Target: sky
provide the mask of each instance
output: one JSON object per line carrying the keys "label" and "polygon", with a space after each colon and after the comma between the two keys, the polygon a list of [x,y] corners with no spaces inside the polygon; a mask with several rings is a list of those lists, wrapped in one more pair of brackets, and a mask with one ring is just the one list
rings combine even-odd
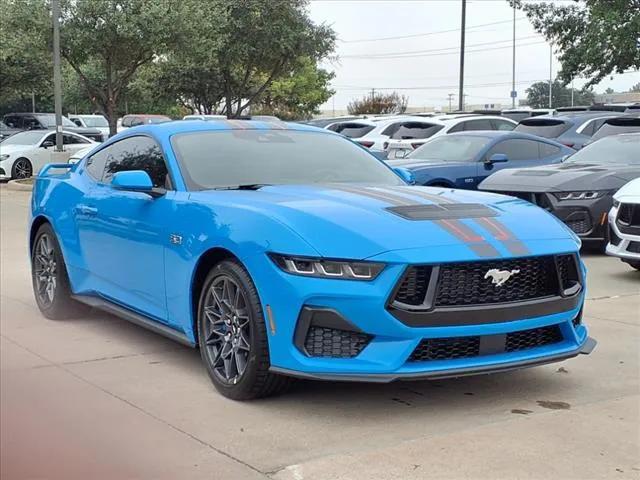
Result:
{"label": "sky", "polygon": [[[337,60],[323,62],[322,66],[336,74],[331,86],[337,92],[321,109],[345,109],[350,100],[371,92],[372,88],[387,92],[396,91],[408,96],[410,107],[448,107],[448,94],[452,93],[454,109],[458,101],[458,91],[461,0],[377,0],[312,0],[308,10],[315,23],[325,23],[333,27],[338,37],[336,48]],[[467,104],[480,105],[496,103],[511,105],[513,10],[505,0],[468,0],[466,18],[465,91]],[[516,90],[519,98],[526,98],[525,89],[535,81],[548,81],[550,69],[550,46],[533,28],[522,11],[516,13]],[[617,91],[626,91],[640,80],[640,71],[605,78],[594,90],[599,94],[609,87]],[[553,77],[561,67],[554,55],[552,62]],[[585,80],[575,79],[575,88],[581,87]]]}

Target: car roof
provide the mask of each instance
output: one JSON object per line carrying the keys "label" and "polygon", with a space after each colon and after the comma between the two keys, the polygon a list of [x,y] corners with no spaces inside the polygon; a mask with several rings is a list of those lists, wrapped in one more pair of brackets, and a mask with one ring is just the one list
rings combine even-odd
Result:
{"label": "car roof", "polygon": [[587,111],[583,112],[572,112],[562,113],[555,115],[541,115],[524,119],[520,122],[530,122],[540,120],[549,120],[568,121],[573,122],[582,120],[585,121],[595,118],[600,118],[610,116],[620,116],[620,112],[602,111]]}
{"label": "car roof", "polygon": [[506,138],[521,139],[527,139],[561,146],[563,145],[552,139],[545,138],[523,132],[502,130],[476,130],[472,131],[454,132],[438,138],[446,138],[458,136],[471,136],[498,139]]}

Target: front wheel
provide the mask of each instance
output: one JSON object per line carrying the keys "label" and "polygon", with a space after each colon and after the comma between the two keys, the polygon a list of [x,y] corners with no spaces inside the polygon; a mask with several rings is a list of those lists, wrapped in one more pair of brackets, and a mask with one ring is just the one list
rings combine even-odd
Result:
{"label": "front wheel", "polygon": [[640,271],[640,261],[626,261],[626,263],[627,263],[633,268]]}
{"label": "front wheel", "polygon": [[245,269],[236,261],[226,260],[213,267],[206,278],[200,296],[198,311],[198,334],[200,351],[208,373],[216,389],[226,397],[237,400],[246,400],[269,396],[280,392],[288,386],[290,379],[269,372],[270,364],[265,319],[255,286]]}
{"label": "front wheel", "polygon": [[12,166],[11,173],[11,179],[23,179],[30,178],[33,174],[33,168],[31,162],[26,158],[19,158],[15,160]]}

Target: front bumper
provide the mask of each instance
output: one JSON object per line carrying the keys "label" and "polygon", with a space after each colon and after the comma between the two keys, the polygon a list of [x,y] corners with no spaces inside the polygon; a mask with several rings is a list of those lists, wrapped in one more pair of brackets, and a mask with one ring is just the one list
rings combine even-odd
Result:
{"label": "front bumper", "polygon": [[640,261],[640,235],[634,235],[622,232],[617,224],[618,212],[618,208],[613,205],[609,213],[610,241],[606,248],[606,254],[620,258],[624,261]]}
{"label": "front bumper", "polygon": [[[299,277],[282,272],[273,262],[261,260],[249,267],[253,278],[269,278],[269,282],[256,282],[267,317],[271,366],[272,371],[300,377],[381,382],[388,382],[396,379],[439,378],[503,371],[559,361],[592,351],[595,342],[589,339],[587,329],[579,319],[584,300],[584,288],[579,294],[571,308],[556,313],[532,314],[508,321],[492,319],[479,324],[469,320],[473,313],[464,313],[459,323],[440,326],[411,326],[402,322],[389,311],[387,301],[409,262],[394,262],[390,252],[385,270],[372,282]],[[562,338],[555,343],[514,351],[485,352],[472,357],[416,361],[411,357],[422,341],[429,339],[449,339],[461,337],[505,337],[510,334],[547,327],[557,328]],[[351,330],[367,336],[366,345],[351,358],[341,357],[312,356],[304,349],[299,326],[307,308],[336,312],[345,322],[341,325],[332,325],[342,330]],[[543,242],[548,252],[537,251],[537,254],[575,251],[575,244],[569,240]],[[443,246],[429,249],[429,255],[440,261],[455,261]],[[330,322],[320,326],[332,327]]]}

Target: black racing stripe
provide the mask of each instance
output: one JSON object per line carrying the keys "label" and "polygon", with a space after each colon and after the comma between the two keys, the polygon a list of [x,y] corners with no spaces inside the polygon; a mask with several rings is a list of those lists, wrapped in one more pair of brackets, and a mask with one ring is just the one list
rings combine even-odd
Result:
{"label": "black racing stripe", "polygon": [[433,194],[426,192],[422,191],[422,187],[388,187],[389,189],[409,195],[417,196],[421,198],[429,200],[435,203],[457,203],[455,200],[449,199],[440,195]]}
{"label": "black racing stripe", "polygon": [[499,252],[480,235],[459,220],[451,219],[436,220],[433,222],[463,242],[480,257],[496,257],[500,256]]}
{"label": "black racing stripe", "polygon": [[513,234],[502,222],[495,218],[489,218],[485,217],[481,218],[475,219],[476,222],[488,230],[496,240],[502,243],[512,255],[528,255],[530,252],[526,245]]}
{"label": "black racing stripe", "polygon": [[353,185],[331,184],[327,187],[334,189],[343,191],[349,193],[362,196],[384,202],[396,206],[406,206],[415,205],[408,199],[404,199],[394,196],[389,196],[374,192],[363,187],[358,187]]}

